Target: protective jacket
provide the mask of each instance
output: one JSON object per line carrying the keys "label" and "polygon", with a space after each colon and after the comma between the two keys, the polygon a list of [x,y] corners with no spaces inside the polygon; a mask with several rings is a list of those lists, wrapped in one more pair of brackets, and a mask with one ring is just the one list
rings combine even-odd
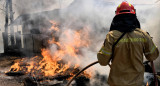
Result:
{"label": "protective jacket", "polygon": [[[135,29],[135,30],[131,32],[127,32],[121,39],[115,47],[115,48],[112,61],[111,68],[108,80],[109,85],[112,86],[142,86],[143,82],[144,70],[143,59],[143,55],[145,55],[146,59],[150,61],[152,61],[156,59],[158,57],[159,53],[158,49],[157,48],[153,42],[151,36],[150,38],[149,34],[142,30],[138,28]],[[97,55],[98,60],[100,64],[100,65],[105,66],[110,63],[109,62],[111,57],[112,51],[112,46],[116,41],[122,34],[124,32],[121,32],[117,30],[111,30],[106,36],[105,42],[100,50]]]}

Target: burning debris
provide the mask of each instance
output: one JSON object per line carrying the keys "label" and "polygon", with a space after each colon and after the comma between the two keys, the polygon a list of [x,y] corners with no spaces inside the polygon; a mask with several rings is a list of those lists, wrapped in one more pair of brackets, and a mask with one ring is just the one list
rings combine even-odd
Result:
{"label": "burning debris", "polygon": [[[55,39],[55,36],[51,36],[48,41],[48,47],[43,49],[41,49],[41,55],[43,56],[37,56],[29,58],[24,58],[19,61],[14,63],[15,64],[11,66],[10,71],[6,73],[6,75],[11,76],[18,76],[27,75],[27,78],[25,78],[25,81],[37,81],[38,83],[43,81],[54,80],[63,81],[71,79],[75,73],[76,74],[79,70],[80,72],[81,67],[79,66],[80,60],[82,57],[80,48],[87,47],[90,41],[82,40],[88,38],[88,33],[86,32],[86,28],[83,29],[78,31],[74,30],[65,30],[61,31],[55,22],[51,21],[51,23],[54,25],[49,29],[50,33],[54,34],[61,33],[64,38],[65,39]],[[91,76],[90,72],[85,71],[79,76],[82,76],[86,78],[86,79],[91,77]]]}
{"label": "burning debris", "polygon": [[[40,17],[39,16],[37,21],[30,21],[28,17],[21,21],[19,21],[25,25],[21,26],[26,28],[25,29],[22,33],[27,29],[27,30],[31,29],[30,31],[32,34],[31,33],[29,37],[27,32],[27,36],[23,36],[23,42],[27,37],[31,39],[31,37],[36,38],[34,34],[38,34],[42,33],[43,37],[38,35],[37,37],[40,39],[46,40],[48,41],[43,41],[45,45],[45,47],[41,48],[42,47],[37,47],[41,49],[41,55],[36,56],[31,58],[24,58],[20,61],[16,61],[14,65],[13,64],[10,70],[10,71],[6,73],[6,75],[18,77],[16,76],[25,76],[23,79],[24,84],[29,86],[34,85],[41,84],[59,86],[65,83],[66,83],[66,81],[71,79],[75,73],[76,73],[81,69],[81,65],[86,64],[80,61],[87,61],[83,59],[81,59],[84,55],[82,54],[88,54],[84,57],[91,56],[95,56],[95,53],[100,44],[103,42],[104,36],[108,31],[108,29],[110,25],[111,17],[113,12],[108,13],[109,11],[113,11],[113,10],[112,6],[108,7],[109,4],[103,0],[97,1],[98,0],[91,1],[93,0],[74,0],[74,3],[64,10],[57,9],[52,12],[45,12],[47,13],[45,14],[50,14],[51,15],[44,15],[45,13],[41,13],[40,14],[50,19],[54,19],[63,23],[61,28],[56,22],[52,21],[49,22],[53,25],[52,26],[49,30],[43,27],[44,26],[41,22],[39,23],[38,21],[45,20]],[[139,14],[143,15],[147,13],[145,12],[151,12],[144,16],[138,16],[140,17],[142,22],[142,26],[145,26],[145,28],[141,28],[147,30],[154,27],[153,26],[149,24],[148,20],[153,20],[154,17],[150,16],[150,13],[155,14],[158,12],[156,8],[156,13],[151,8],[151,10],[147,8],[141,7],[144,10],[139,10]],[[87,84],[91,75],[91,73],[86,71],[80,75],[78,79],[75,80],[76,83],[79,83],[80,80],[84,81],[85,80]],[[101,77],[100,76],[97,80],[94,76],[94,81],[92,85],[91,86],[106,86],[108,85],[103,85],[107,80]],[[88,38],[88,27],[82,27],[87,25],[91,26],[92,30],[91,38]],[[22,9],[26,3],[19,2],[19,1],[14,3],[18,3],[23,6],[16,6],[20,9]],[[27,44],[25,45],[25,49],[28,49],[27,47],[31,47],[33,46],[28,43],[32,42],[27,40]],[[89,48],[91,49],[84,49],[84,47],[88,47],[90,45],[90,41],[92,41],[92,47]],[[27,23],[36,24],[32,27],[39,26],[35,28],[28,28],[32,25],[28,25],[29,24]],[[33,45],[38,45],[39,42],[34,43],[34,41],[33,40]],[[33,3],[33,1],[27,1],[23,0],[29,3]],[[30,49],[30,51],[33,51],[37,49],[32,48],[34,49]],[[84,86],[84,82],[83,84],[79,84],[79,86]],[[28,9],[25,13],[30,13]],[[75,29],[68,29],[68,27],[71,27]],[[41,5],[39,3],[38,7],[39,9]],[[31,15],[34,19],[36,17],[32,15]],[[103,70],[99,70],[99,72],[103,72]],[[23,14],[24,14],[24,12],[19,12]],[[62,28],[64,24],[65,28]],[[82,53],[86,51],[88,52],[86,53]],[[88,64],[89,61],[85,62]],[[45,2],[48,4],[47,0]],[[37,6],[37,1],[35,5]],[[153,28],[157,28],[159,26],[155,27]],[[38,31],[40,30],[38,29],[42,30],[44,31]],[[95,39],[93,40],[88,40],[90,39]],[[26,55],[26,50],[24,51]],[[25,11],[23,10],[18,10],[21,11]],[[159,21],[160,20],[155,20],[155,21]],[[93,60],[93,58],[91,59],[88,60]],[[54,4],[48,3],[52,5]],[[78,28],[76,27],[80,27],[80,29]],[[157,16],[155,16],[156,18],[157,19]],[[158,32],[157,30],[154,31]],[[95,4],[92,3],[97,3]],[[147,15],[147,20],[146,18]],[[29,20],[27,21],[24,20]],[[159,39],[157,42],[158,43]],[[84,51],[81,50],[83,49]]]}

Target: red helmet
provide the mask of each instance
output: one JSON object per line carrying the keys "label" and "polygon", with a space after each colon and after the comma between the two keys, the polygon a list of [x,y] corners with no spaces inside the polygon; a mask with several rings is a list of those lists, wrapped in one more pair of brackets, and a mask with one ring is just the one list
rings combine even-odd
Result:
{"label": "red helmet", "polygon": [[127,2],[128,1],[124,1],[117,7],[116,14],[116,15],[123,14],[127,14],[128,13],[132,14],[136,14],[136,12],[133,5]]}

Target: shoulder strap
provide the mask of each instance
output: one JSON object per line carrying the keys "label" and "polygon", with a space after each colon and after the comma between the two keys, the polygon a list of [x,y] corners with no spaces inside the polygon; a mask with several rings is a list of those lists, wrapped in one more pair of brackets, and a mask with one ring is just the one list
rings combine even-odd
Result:
{"label": "shoulder strap", "polygon": [[126,33],[125,31],[118,39],[112,46],[112,52],[111,56],[110,61],[114,59],[113,58],[115,47],[120,40]]}

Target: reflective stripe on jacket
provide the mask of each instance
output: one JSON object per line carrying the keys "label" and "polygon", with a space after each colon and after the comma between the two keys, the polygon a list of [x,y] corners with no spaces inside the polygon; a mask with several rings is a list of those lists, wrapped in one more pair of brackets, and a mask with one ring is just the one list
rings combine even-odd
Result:
{"label": "reflective stripe on jacket", "polygon": [[[143,56],[144,54],[147,59],[147,60],[152,61],[156,59],[158,57],[159,53],[158,49],[157,48],[154,44],[151,38],[147,33],[142,30],[138,28],[136,28],[133,32],[129,32],[125,34],[115,47],[115,49],[114,53],[110,72],[108,80],[108,82],[110,85],[111,86],[142,86],[144,73]],[[112,46],[116,41],[122,34],[123,33],[116,30],[113,30],[108,33],[106,37],[105,42],[101,49],[100,50],[97,55],[98,60],[100,64],[100,65],[105,66],[108,64],[112,53]]]}

